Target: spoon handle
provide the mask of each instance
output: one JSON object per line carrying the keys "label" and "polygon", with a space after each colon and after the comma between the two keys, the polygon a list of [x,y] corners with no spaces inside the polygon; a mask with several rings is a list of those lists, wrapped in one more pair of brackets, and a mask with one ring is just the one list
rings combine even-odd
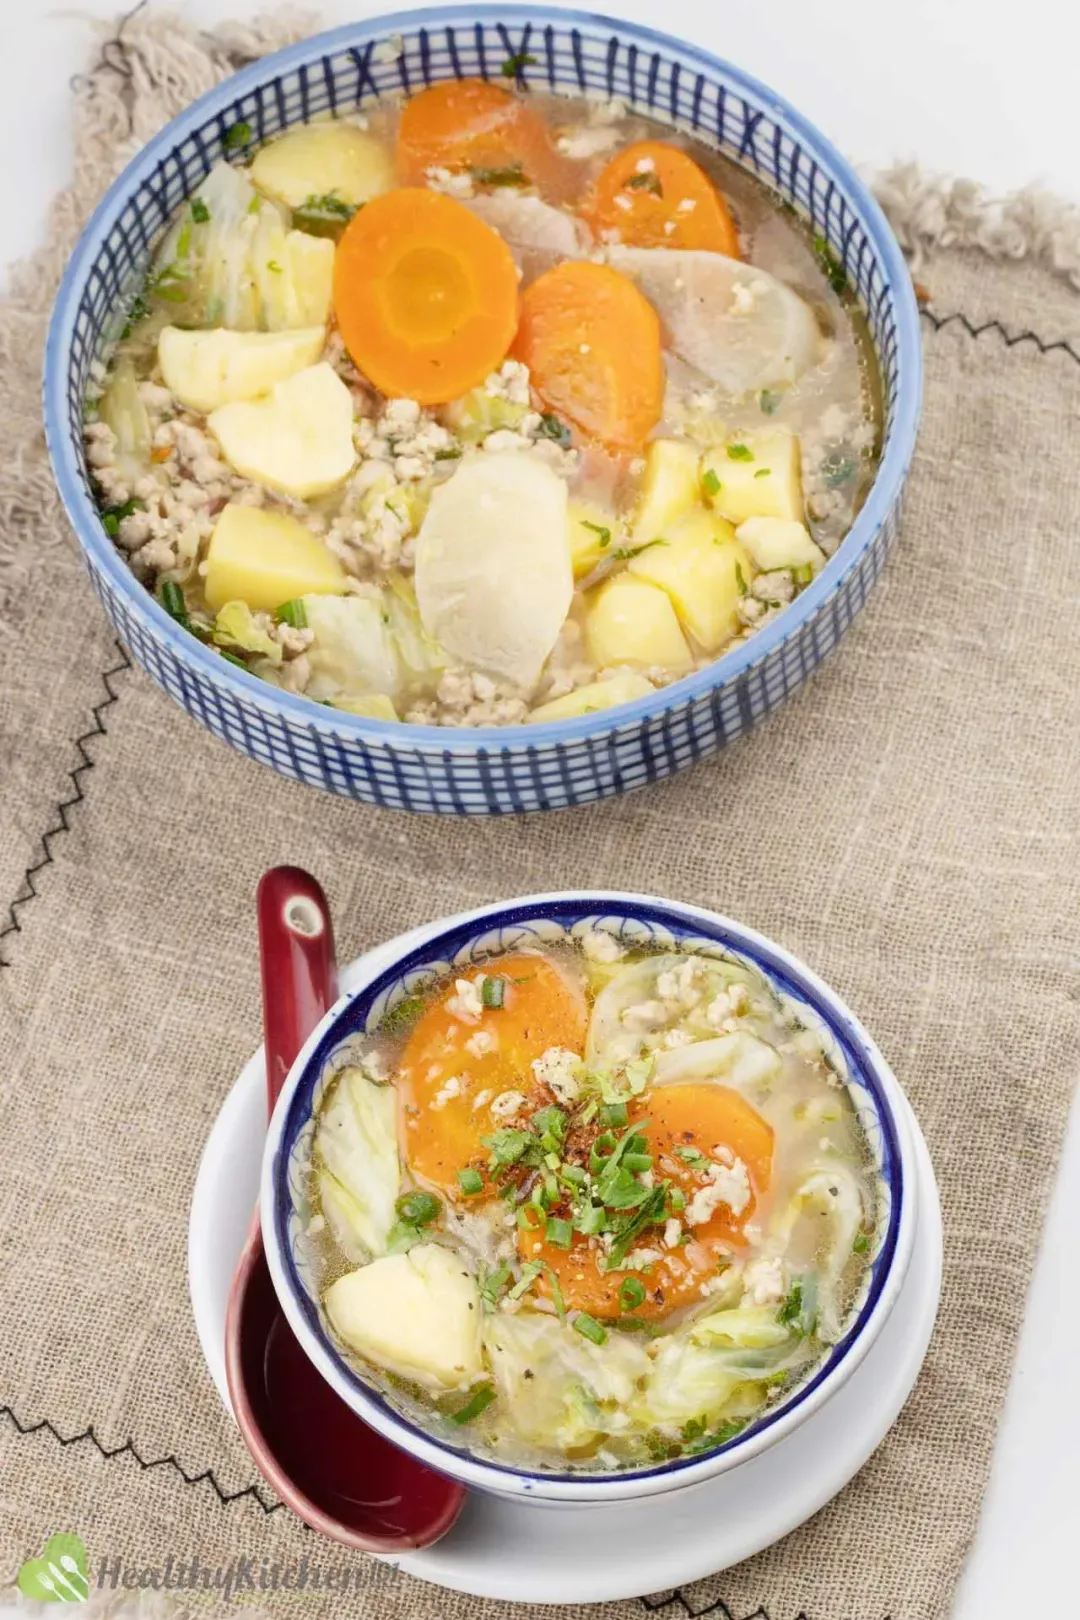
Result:
{"label": "spoon handle", "polygon": [[271,1114],[287,1075],[308,1036],[337,998],[337,970],[331,914],[324,892],[314,877],[298,867],[281,866],[268,870],[259,881],[257,899],[268,1103]]}

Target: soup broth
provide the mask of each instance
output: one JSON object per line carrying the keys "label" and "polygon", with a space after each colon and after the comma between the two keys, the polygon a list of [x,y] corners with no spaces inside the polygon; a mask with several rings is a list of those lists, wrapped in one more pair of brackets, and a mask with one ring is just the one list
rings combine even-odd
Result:
{"label": "soup broth", "polygon": [[627,952],[609,932],[591,931],[578,940],[501,956],[401,1000],[372,1035],[352,1039],[336,1054],[321,1094],[308,1174],[305,1249],[328,1328],[348,1359],[406,1415],[453,1446],[530,1470],[610,1472],[703,1452],[743,1431],[808,1376],[840,1336],[875,1247],[879,1210],[876,1173],[846,1086],[826,1055],[821,1038],[753,967],[719,953]]}
{"label": "soup broth", "polygon": [[245,125],[231,131],[230,149],[174,219],[89,405],[85,444],[106,530],[174,618],[215,653],[274,684],[348,713],[432,725],[497,725],[575,717],[640,697],[704,666],[772,621],[814,578],[847,534],[876,472],[881,412],[879,381],[864,319],[833,256],[767,188],[696,138],[643,117],[616,101],[522,94],[508,84],[466,79],[291,130],[255,151]]}

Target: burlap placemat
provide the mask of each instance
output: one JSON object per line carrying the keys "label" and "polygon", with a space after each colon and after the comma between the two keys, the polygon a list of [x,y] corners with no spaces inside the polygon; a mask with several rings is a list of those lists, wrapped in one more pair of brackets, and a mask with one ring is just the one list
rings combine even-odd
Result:
{"label": "burlap placemat", "polygon": [[[5,1581],[57,1529],[81,1534],[95,1575],[103,1558],[136,1573],[197,1555],[204,1567],[295,1563],[315,1540],[269,1498],[214,1393],[193,1332],[185,1281],[186,1216],[199,1153],[219,1104],[260,1032],[251,895],[261,870],[283,859],[311,866],[329,890],[345,954],[441,912],[527,890],[579,884],[642,887],[727,910],[804,955],[861,1011],[911,1095],[930,1143],[945,1200],[946,1280],[940,1325],[916,1393],[888,1440],[839,1499],[774,1549],[673,1599],[669,1612],[791,1620],[935,1620],[945,1614],[974,1527],[1077,1064],[1080,1029],[1080,545],[1080,474],[1073,441],[1080,404],[1080,303],[1061,272],[1077,268],[1075,219],[1043,201],[990,212],[969,193],[892,175],[890,200],[928,288],[926,413],[901,544],[867,610],[811,687],[739,746],[649,793],[563,816],[491,823],[408,819],[312,794],[232,754],[181,715],[115,647],[55,501],[36,420],[44,315],[79,221],[125,155],[196,92],[290,27],[208,40],[159,15],[138,14],[78,88],[78,172],[42,257],[16,278],[0,323],[0,591],[3,659],[0,875],[0,1048],[5,1056],[0,1116],[0,1575]],[[477,1603],[354,1558],[348,1598],[241,1591],[231,1602],[286,1617],[351,1613],[406,1620],[561,1612]],[[658,1598],[605,1609],[616,1620],[664,1606]]]}

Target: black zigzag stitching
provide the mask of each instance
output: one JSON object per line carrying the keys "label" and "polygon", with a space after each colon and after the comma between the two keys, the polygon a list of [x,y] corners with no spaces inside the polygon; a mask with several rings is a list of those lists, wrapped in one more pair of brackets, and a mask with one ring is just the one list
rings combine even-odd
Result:
{"label": "black zigzag stitching", "polygon": [[927,308],[922,308],[921,313],[937,332],[953,324],[961,326],[975,341],[988,333],[999,335],[1006,347],[1010,348],[1027,343],[1034,344],[1040,354],[1063,352],[1076,363],[1080,365],[1080,353],[1066,340],[1061,339],[1048,342],[1029,330],[1011,334],[1000,320],[994,319],[976,325],[962,311],[940,316]]}
{"label": "black zigzag stitching", "polygon": [[[647,1613],[660,1613],[675,1606],[679,1607],[690,1620],[704,1620],[707,1616],[716,1620],[772,1620],[769,1611],[761,1604],[753,1611],[743,1616],[736,1616],[723,1599],[717,1599],[699,1610],[692,1607],[681,1589],[677,1589],[668,1596],[661,1598],[640,1597],[638,1601]],[[805,1611],[801,1610],[795,1620],[808,1620]]]}
{"label": "black zigzag stitching", "polygon": [[97,1436],[92,1425],[80,1432],[65,1437],[48,1418],[27,1424],[22,1422],[11,1406],[3,1403],[0,1407],[0,1417],[7,1418],[21,1436],[32,1436],[44,1431],[49,1434],[64,1448],[89,1440],[106,1461],[129,1454],[144,1472],[167,1466],[175,1470],[186,1485],[196,1486],[208,1481],[223,1507],[248,1497],[252,1498],[267,1516],[275,1512],[282,1504],[265,1500],[257,1486],[249,1485],[232,1493],[223,1490],[211,1468],[195,1475],[190,1474],[174,1454],[148,1459],[142,1457],[130,1438],[121,1446],[106,1447]]}
{"label": "black zigzag stitching", "polygon": [[3,942],[11,935],[21,931],[20,911],[39,894],[35,879],[53,861],[52,842],[60,834],[70,830],[68,813],[85,798],[81,777],[94,766],[94,760],[86,745],[95,738],[106,734],[105,712],[118,701],[119,693],[112,688],[112,679],[132,668],[131,659],[118,641],[115,646],[120,660],[103,673],[101,677],[107,696],[92,709],[93,726],[74,740],[81,761],[69,773],[72,792],[57,805],[49,826],[41,839],[41,853],[38,859],[25,870],[19,892],[8,908],[8,921],[0,931],[0,969],[11,965],[3,953]]}

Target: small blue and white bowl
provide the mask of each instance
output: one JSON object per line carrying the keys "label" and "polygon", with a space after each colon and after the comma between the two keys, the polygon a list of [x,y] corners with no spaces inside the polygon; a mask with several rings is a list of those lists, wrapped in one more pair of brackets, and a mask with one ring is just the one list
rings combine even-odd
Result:
{"label": "small blue and white bowl", "polygon": [[[560,808],[647,786],[740,737],[799,686],[833,648],[865,601],[897,532],[899,504],[914,447],[921,396],[920,333],[911,280],[895,238],[867,189],[831,144],[777,94],[720,58],[652,30],[588,13],[539,5],[447,5],[350,24],[258,61],[200,99],[156,136],[113,184],[83,233],[61,285],[49,333],[45,366],[45,430],[60,492],[107,614],[134,658],[192,717],[245,754],[305,783],[385,807],[460,815],[483,815]],[[351,110],[377,96],[460,76],[499,76],[502,62],[516,52],[528,89],[618,95],[634,108],[698,136],[765,181],[828,241],[865,309],[884,384],[885,434],[881,464],[869,497],[847,538],[819,576],[776,621],[705,669],[643,699],[579,719],[508,728],[460,730],[390,723],[351,716],[276,689],[223,660],[178,627],[133,575],[99,524],[83,449],[83,406],[91,365],[108,351],[167,221],[222,154],[225,131],[245,120],[260,141],[318,113]],[[391,37],[401,53],[377,51]]]}
{"label": "small blue and white bowl", "polygon": [[[575,891],[513,899],[447,920],[391,965],[370,973],[329,1011],[297,1057],[270,1121],[262,1168],[261,1221],[266,1256],[278,1299],[303,1350],[344,1401],[374,1428],[426,1463],[474,1489],[522,1500],[595,1504],[661,1494],[710,1479],[776,1444],[832,1397],[861,1363],[883,1327],[899,1295],[910,1261],[916,1228],[918,1180],[907,1100],[870,1037],[838,997],[790,953],[747,928],[701,908],[634,894]],[[736,955],[762,972],[803,1024],[820,1033],[830,1063],[847,1086],[878,1171],[878,1223],[869,1248],[866,1276],[835,1344],[805,1379],[744,1433],[702,1456],[622,1473],[528,1472],[471,1453],[466,1444],[451,1444],[421,1427],[406,1398],[392,1398],[343,1354],[321,1310],[317,1272],[305,1233],[312,1215],[307,1192],[316,1113],[324,1088],[349,1057],[350,1044],[372,1030],[397,1002],[453,969],[463,971],[493,954],[581,935],[597,927],[630,944],[653,943],[706,954]]]}

